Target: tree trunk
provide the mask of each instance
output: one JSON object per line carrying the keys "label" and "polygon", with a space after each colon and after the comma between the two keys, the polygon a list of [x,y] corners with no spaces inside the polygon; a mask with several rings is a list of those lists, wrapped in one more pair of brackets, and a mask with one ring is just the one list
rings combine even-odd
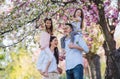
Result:
{"label": "tree trunk", "polygon": [[95,54],[93,59],[95,67],[96,75],[96,79],[101,79],[101,74],[100,61],[100,56],[96,54]]}
{"label": "tree trunk", "polygon": [[109,53],[108,47],[105,41],[103,45],[103,46],[105,50],[106,60],[106,67],[107,65],[105,75],[105,79],[120,79],[120,74],[119,72],[120,68],[119,70],[120,66],[120,50],[118,51],[119,50],[114,51],[110,56]]}
{"label": "tree trunk", "polygon": [[99,55],[91,53],[89,53],[91,54],[87,56],[88,61],[90,66],[91,75],[92,79],[101,79],[101,73],[100,69],[101,71],[100,66],[100,59]]}
{"label": "tree trunk", "polygon": [[105,37],[106,43],[106,50],[109,51],[105,53],[109,53],[105,55],[107,56],[107,61],[106,65],[107,63],[107,68],[105,69],[109,69],[105,71],[109,71],[111,72],[106,74],[109,74],[105,76],[110,76],[105,78],[108,79],[120,79],[119,75],[117,74],[120,74],[120,68],[119,70],[120,66],[119,67],[118,62],[115,61],[115,57],[112,55],[111,55],[116,49],[116,44],[111,34],[110,33],[109,29],[108,31],[109,27],[108,25],[107,27],[107,23],[105,19],[104,7],[103,6],[100,10],[99,8],[99,12],[100,22],[99,22],[103,31]]}
{"label": "tree trunk", "polygon": [[[105,45],[106,45],[104,49],[105,49],[107,58],[107,64],[106,62],[107,66],[106,70],[107,69],[106,71],[110,71],[111,72],[106,74],[106,78],[104,79],[120,79],[119,75],[120,77],[120,62],[116,61],[116,55],[114,55],[120,53],[116,51],[116,44],[111,34],[109,28],[110,30],[110,27],[107,22],[105,17],[104,6],[100,6],[100,4],[103,5],[103,0],[89,0],[92,2],[93,1],[99,8],[98,7],[99,13],[99,23],[103,32],[105,39],[106,43],[105,41]],[[118,0],[118,4],[119,6],[120,4],[119,4],[120,0]],[[120,10],[120,7],[118,6],[118,10]],[[118,60],[120,60],[120,58],[118,55]]]}
{"label": "tree trunk", "polygon": [[93,63],[92,59],[88,59],[89,64],[90,68],[91,75],[92,79],[96,79],[95,74],[95,67]]}
{"label": "tree trunk", "polygon": [[108,45],[110,52],[112,52],[117,49],[116,48],[115,42],[110,33],[108,29],[109,29],[109,25],[108,27],[107,24],[105,17],[104,8],[100,8],[102,9],[99,9],[99,13],[100,21],[99,22],[103,31],[103,33],[105,37],[106,42]]}

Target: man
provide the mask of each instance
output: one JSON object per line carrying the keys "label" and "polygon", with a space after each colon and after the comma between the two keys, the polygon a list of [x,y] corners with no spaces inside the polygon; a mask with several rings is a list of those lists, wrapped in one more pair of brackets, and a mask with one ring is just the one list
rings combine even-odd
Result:
{"label": "man", "polygon": [[70,34],[72,32],[73,28],[71,24],[68,23],[64,25],[66,26],[63,28],[65,36],[64,43],[65,41],[65,49],[66,55],[64,56],[66,56],[65,60],[66,64],[66,71],[67,79],[83,79],[83,62],[82,51],[86,52],[87,54],[89,51],[88,46],[87,45],[80,35],[75,35],[74,39],[74,43],[71,43]]}

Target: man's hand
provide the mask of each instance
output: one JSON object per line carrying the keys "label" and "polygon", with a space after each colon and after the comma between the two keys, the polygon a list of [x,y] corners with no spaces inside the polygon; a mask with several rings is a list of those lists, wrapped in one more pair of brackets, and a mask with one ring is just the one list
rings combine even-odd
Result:
{"label": "man's hand", "polygon": [[72,49],[76,48],[76,45],[72,43],[71,43],[67,46],[70,46],[68,47]]}
{"label": "man's hand", "polygon": [[69,48],[73,49],[77,49],[81,51],[83,51],[83,48],[77,45],[78,44],[71,43],[67,46],[69,46]]}

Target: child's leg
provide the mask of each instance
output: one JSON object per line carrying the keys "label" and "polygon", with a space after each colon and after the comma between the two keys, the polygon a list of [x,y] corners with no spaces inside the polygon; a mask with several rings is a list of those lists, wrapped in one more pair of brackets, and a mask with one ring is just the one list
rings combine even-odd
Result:
{"label": "child's leg", "polygon": [[70,34],[71,38],[71,42],[74,43],[74,36],[79,33],[75,32],[77,31],[72,31]]}
{"label": "child's leg", "polygon": [[60,41],[61,41],[61,48],[63,48],[64,50],[65,46],[65,37],[67,36],[63,36]]}

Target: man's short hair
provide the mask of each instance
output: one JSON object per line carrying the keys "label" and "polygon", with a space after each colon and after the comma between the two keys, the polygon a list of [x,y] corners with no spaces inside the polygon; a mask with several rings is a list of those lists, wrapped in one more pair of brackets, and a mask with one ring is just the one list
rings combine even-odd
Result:
{"label": "man's short hair", "polygon": [[65,25],[68,25],[72,30],[73,32],[74,28],[73,30],[73,25],[69,23],[65,23]]}

